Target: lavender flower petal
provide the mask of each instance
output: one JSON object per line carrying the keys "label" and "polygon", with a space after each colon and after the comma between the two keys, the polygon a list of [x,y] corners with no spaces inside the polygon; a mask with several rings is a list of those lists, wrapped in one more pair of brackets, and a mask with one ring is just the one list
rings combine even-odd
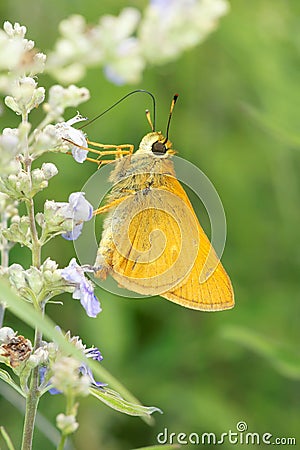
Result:
{"label": "lavender flower petal", "polygon": [[69,231],[66,232],[61,235],[64,239],[69,240],[76,240],[80,235],[83,227],[83,223],[81,223],[74,226],[73,230]]}
{"label": "lavender flower petal", "polygon": [[96,317],[101,311],[100,303],[94,293],[94,288],[92,284],[84,275],[84,269],[76,263],[75,257],[70,262],[68,267],[62,269],[61,274],[64,279],[69,282],[75,285],[75,289],[72,295],[73,299],[79,299],[86,312],[89,317]]}
{"label": "lavender flower petal", "polygon": [[79,221],[79,220],[88,221],[92,218],[93,212],[93,208],[91,204],[85,199],[85,194],[82,192],[74,192],[76,193],[72,193],[69,197],[69,203],[71,207],[73,212],[73,216],[74,220]]}

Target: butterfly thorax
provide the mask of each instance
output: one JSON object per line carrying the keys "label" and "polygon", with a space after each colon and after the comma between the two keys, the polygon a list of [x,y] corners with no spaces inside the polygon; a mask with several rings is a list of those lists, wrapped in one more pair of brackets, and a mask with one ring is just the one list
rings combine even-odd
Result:
{"label": "butterfly thorax", "polygon": [[118,198],[128,194],[149,189],[160,188],[164,188],[168,183],[169,177],[175,177],[175,170],[171,159],[172,153],[170,140],[165,143],[167,150],[164,154],[158,155],[153,153],[152,148],[153,144],[165,141],[164,136],[158,132],[154,132],[146,135],[141,142],[138,150],[134,153],[121,158],[116,161],[114,169],[110,177],[110,181],[116,183],[112,190],[110,198]]}

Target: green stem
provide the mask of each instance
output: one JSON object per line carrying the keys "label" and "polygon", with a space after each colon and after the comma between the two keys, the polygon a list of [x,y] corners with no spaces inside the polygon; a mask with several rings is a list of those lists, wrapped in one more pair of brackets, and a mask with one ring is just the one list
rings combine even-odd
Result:
{"label": "green stem", "polygon": [[[1,264],[3,268],[7,268],[9,264],[9,247],[7,239],[2,236],[1,241]],[[0,303],[0,329],[3,325],[4,317],[6,307],[4,303]],[[2,229],[6,229],[7,227],[7,219],[6,214],[4,211],[2,214],[1,226],[2,224]]]}
{"label": "green stem", "polygon": [[[26,399],[26,405],[24,426],[23,429],[22,450],[31,450],[32,446],[34,427],[38,404],[40,396],[39,383],[39,367],[35,367],[32,372],[30,387],[28,395]],[[35,336],[34,351],[41,346],[42,338],[42,334],[37,328],[35,331]]]}
{"label": "green stem", "polygon": [[25,417],[23,432],[22,446],[21,449],[24,450],[31,450],[32,448],[33,434],[34,430],[34,426],[39,398],[40,394],[38,388],[37,389],[38,383],[38,367],[33,370],[31,382],[30,391],[26,400],[26,404]]}
{"label": "green stem", "polygon": [[29,199],[26,203],[27,211],[28,214],[30,227],[32,243],[32,266],[39,268],[41,264],[41,244],[38,235],[36,227],[35,216],[34,207],[34,203],[33,199]]}
{"label": "green stem", "polygon": [[[29,392],[26,399],[26,405],[24,425],[23,429],[22,450],[31,450],[37,409],[40,396],[39,383],[39,367],[37,367],[32,370]],[[26,200],[26,206],[29,219],[32,247],[32,266],[39,268],[41,264],[41,244],[38,236],[35,219],[34,202],[32,198]],[[31,160],[28,149],[28,137],[25,135],[24,144],[24,150],[25,159],[24,163],[26,172],[27,172],[31,178]],[[42,334],[36,327],[35,332],[34,351],[40,347],[42,342]],[[43,306],[35,304],[33,305],[43,313]],[[27,122],[27,115],[23,115],[23,122]]]}
{"label": "green stem", "polygon": [[67,435],[63,434],[62,433],[60,441],[57,447],[57,450],[64,450],[64,447],[67,439]]}

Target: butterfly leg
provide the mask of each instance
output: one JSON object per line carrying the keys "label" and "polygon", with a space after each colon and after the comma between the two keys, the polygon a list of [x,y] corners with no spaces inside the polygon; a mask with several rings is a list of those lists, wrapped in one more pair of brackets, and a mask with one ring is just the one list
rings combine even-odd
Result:
{"label": "butterfly leg", "polygon": [[[96,159],[92,158],[87,158],[85,159],[91,162],[97,163],[99,168],[102,164],[107,164],[126,155],[133,154],[134,146],[130,144],[114,145],[106,144],[102,144],[95,142],[87,140],[88,144],[92,145],[99,148],[104,150],[97,150],[93,148],[78,145],[66,138],[63,138],[63,140],[81,149],[99,156]],[[115,156],[115,159],[109,160],[100,160],[104,156]],[[71,152],[67,152],[67,154],[71,154]]]}
{"label": "butterfly leg", "polygon": [[93,215],[97,215],[99,214],[106,213],[109,209],[113,208],[123,202],[126,198],[130,197],[130,195],[127,195],[112,201],[106,205],[97,209],[98,210],[93,211]]}

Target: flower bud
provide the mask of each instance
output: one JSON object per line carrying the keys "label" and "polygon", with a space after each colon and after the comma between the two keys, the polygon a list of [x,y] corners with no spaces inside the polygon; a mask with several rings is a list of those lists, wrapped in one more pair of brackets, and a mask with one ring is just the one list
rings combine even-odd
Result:
{"label": "flower bud", "polygon": [[44,101],[45,97],[45,91],[44,87],[40,87],[36,89],[35,90],[30,101],[31,102],[28,102],[27,108],[29,111],[37,107]]}
{"label": "flower bud", "polygon": [[48,358],[49,355],[47,350],[42,347],[40,347],[32,354],[30,356],[27,361],[27,366],[31,368],[37,367],[37,366],[42,364],[46,362]]}
{"label": "flower bud", "polygon": [[48,352],[49,358],[53,360],[57,355],[58,351],[58,347],[56,343],[52,342],[50,342],[46,344],[46,348]]}
{"label": "flower bud", "polygon": [[19,224],[20,222],[20,216],[17,214],[16,214],[12,217],[11,221],[12,225],[14,223]]}
{"label": "flower bud", "polygon": [[31,69],[31,75],[34,75],[38,73],[42,73],[44,70],[45,65],[46,61],[46,55],[40,52],[39,52],[35,54],[33,60],[33,65]]}
{"label": "flower bud", "polygon": [[74,358],[63,356],[53,363],[52,367],[53,375],[51,379],[51,384],[57,389],[67,395],[71,393],[75,396],[86,396],[89,394],[90,380],[87,375],[81,375],[80,371],[81,363]]}
{"label": "flower bud", "polygon": [[19,264],[12,264],[9,268],[8,270],[10,283],[18,290],[26,287],[25,272],[23,267]]}
{"label": "flower bud", "polygon": [[15,187],[16,194],[19,198],[24,196],[28,196],[31,190],[31,182],[29,174],[23,171],[22,171],[16,176],[15,181],[16,179],[14,187]]}
{"label": "flower bud", "polygon": [[32,147],[32,151],[34,155],[39,155],[52,149],[55,149],[58,145],[60,140],[57,134],[55,126],[49,123],[44,129],[40,130],[34,130],[33,135],[34,133],[34,141]]}
{"label": "flower bud", "polygon": [[26,216],[22,216],[21,218],[17,215],[12,218],[10,227],[2,231],[4,237],[10,241],[20,243],[21,245],[25,245],[29,247],[31,243],[31,239],[29,223],[29,218]]}
{"label": "flower bud", "polygon": [[45,176],[43,171],[41,169],[37,168],[37,169],[32,170],[32,181],[34,184],[38,184],[45,180]]}
{"label": "flower bud", "polygon": [[9,327],[4,327],[0,328],[0,344],[9,342],[12,338],[16,336],[17,333],[11,328]]}
{"label": "flower bud", "polygon": [[12,91],[13,96],[15,100],[22,110],[26,110],[27,108],[28,103],[31,101],[37,85],[36,81],[31,77],[21,77],[13,88]]}
{"label": "flower bud", "polygon": [[9,21],[5,21],[3,27],[4,31],[6,32],[8,36],[12,38],[17,37],[24,38],[27,30],[25,26],[20,26],[20,24],[16,22],[13,27],[12,25]]}
{"label": "flower bud", "polygon": [[42,171],[46,180],[48,180],[55,176],[58,172],[58,170],[56,166],[52,163],[44,163],[41,168]]}
{"label": "flower bud", "polygon": [[17,136],[13,134],[4,133],[5,129],[0,137],[0,147],[3,152],[7,153],[10,157],[15,156],[18,152],[18,148],[19,140]]}
{"label": "flower bud", "polygon": [[79,425],[76,421],[76,419],[74,415],[66,415],[62,413],[61,413],[57,415],[56,420],[56,424],[58,428],[64,435],[68,435],[73,433],[78,429]]}
{"label": "flower bud", "polygon": [[43,277],[41,271],[34,267],[29,268],[25,273],[25,277],[27,282],[29,286],[36,295],[39,295],[43,287],[44,282],[43,281]]}
{"label": "flower bud", "polygon": [[8,108],[9,108],[17,114],[20,115],[22,114],[22,110],[19,106],[18,104],[12,96],[6,96],[4,100],[5,103]]}
{"label": "flower bud", "polygon": [[55,271],[57,269],[58,265],[57,263],[49,258],[47,258],[44,262],[42,266],[41,265],[41,270],[44,271]]}
{"label": "flower bud", "polygon": [[58,264],[54,261],[53,261],[49,258],[48,257],[41,267],[41,271],[43,272],[43,276],[46,284],[48,283],[52,285],[53,286],[60,284],[61,284],[62,279],[60,271],[58,268]]}

